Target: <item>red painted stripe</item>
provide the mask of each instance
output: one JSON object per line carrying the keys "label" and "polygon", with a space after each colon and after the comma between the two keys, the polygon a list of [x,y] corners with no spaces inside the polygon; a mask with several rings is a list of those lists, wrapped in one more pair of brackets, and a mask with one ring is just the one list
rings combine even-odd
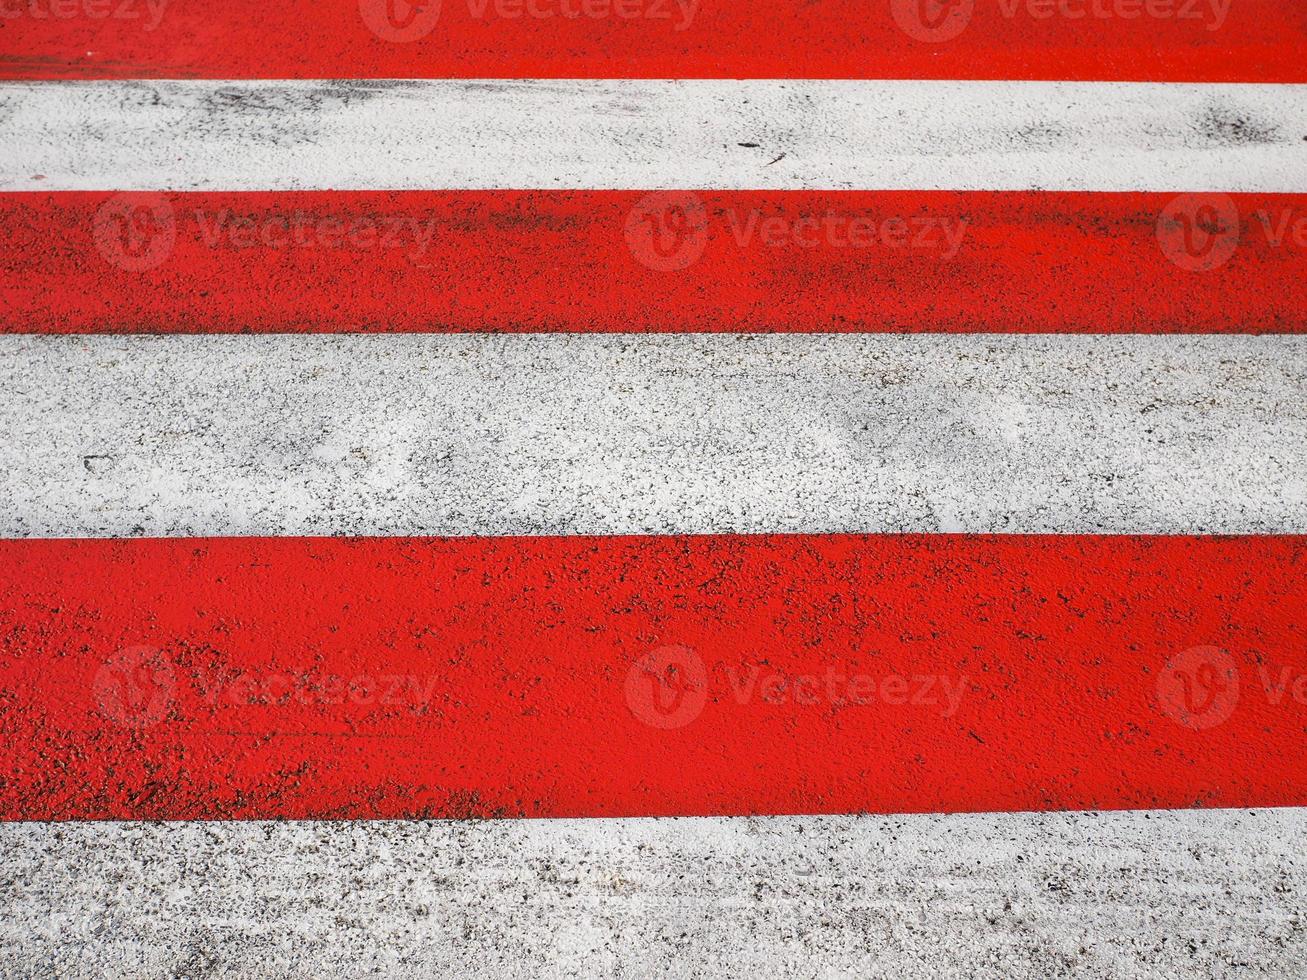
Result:
{"label": "red painted stripe", "polygon": [[0,727],[5,739],[0,815],[8,819],[645,815],[1307,805],[1307,538],[798,536],[496,539],[9,541],[0,544]]}
{"label": "red painted stripe", "polygon": [[908,78],[1307,82],[1307,6],[1284,0],[943,0],[896,0],[442,0],[426,0],[421,11],[404,0],[3,0],[0,27],[5,42],[0,71],[7,78],[200,77],[204,78],[465,77]]}
{"label": "red painted stripe", "polygon": [[1,260],[0,331],[23,332],[651,331],[1300,332],[1307,323],[1307,195],[996,192],[705,192],[699,193],[459,191],[139,194],[0,194],[0,233],[9,246]]}

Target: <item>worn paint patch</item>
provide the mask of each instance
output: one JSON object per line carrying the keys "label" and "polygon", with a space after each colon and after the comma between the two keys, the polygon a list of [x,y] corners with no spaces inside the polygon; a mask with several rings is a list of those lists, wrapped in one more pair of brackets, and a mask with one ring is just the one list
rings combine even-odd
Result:
{"label": "worn paint patch", "polygon": [[[0,331],[44,333],[525,332],[711,332],[1259,333],[1307,331],[1307,195],[1205,195],[1025,192],[870,192],[412,191],[0,194],[0,234],[12,246],[1,259]],[[1214,231],[1203,220],[1225,209],[1234,217]]]}
{"label": "worn paint patch", "polygon": [[1307,597],[1307,537],[1177,538],[818,535],[787,537],[717,537],[15,541],[0,543],[0,730],[11,747],[0,786],[0,815],[7,819],[195,819],[694,815],[1294,805],[1307,803],[1307,644],[1300,619]]}
{"label": "worn paint patch", "polygon": [[0,185],[2,191],[377,190],[1003,190],[1300,193],[1307,189],[1303,137],[1307,136],[1307,89],[1293,86],[991,81],[621,79],[617,80],[430,80],[381,85],[355,81],[187,81],[0,84],[0,138],[6,147]]}
{"label": "worn paint patch", "polygon": [[0,62],[0,78],[383,78],[442,77],[944,78],[1306,82],[1300,54],[1307,37],[1307,15],[1299,5],[1278,0],[1181,0],[1145,4],[1106,1],[1043,4],[1013,0],[976,0],[941,7],[907,0],[754,0],[748,4],[725,0],[454,0],[416,5],[350,0],[230,0],[216,7],[198,0],[113,0],[111,4],[22,0],[7,7],[5,56]]}

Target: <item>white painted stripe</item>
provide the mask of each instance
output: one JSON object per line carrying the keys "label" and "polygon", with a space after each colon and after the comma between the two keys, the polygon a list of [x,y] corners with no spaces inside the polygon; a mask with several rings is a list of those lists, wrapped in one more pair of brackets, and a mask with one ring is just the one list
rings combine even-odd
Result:
{"label": "white painted stripe", "polygon": [[1303,810],[939,816],[437,823],[8,824],[0,828],[0,901],[0,974],[81,977],[350,977],[368,975],[420,977],[890,977],[905,980],[945,977],[1129,977],[1298,977],[1307,958],[1307,878],[1301,846],[1307,826]]}
{"label": "white painted stripe", "polygon": [[0,536],[477,535],[756,532],[1307,533],[1307,337],[748,335],[647,335],[37,336],[0,338]]}
{"label": "white painted stripe", "polygon": [[350,81],[207,81],[6,83],[0,90],[0,190],[182,190],[556,188],[1135,190],[1307,191],[1307,85],[1270,85],[945,81],[620,80],[616,81]]}

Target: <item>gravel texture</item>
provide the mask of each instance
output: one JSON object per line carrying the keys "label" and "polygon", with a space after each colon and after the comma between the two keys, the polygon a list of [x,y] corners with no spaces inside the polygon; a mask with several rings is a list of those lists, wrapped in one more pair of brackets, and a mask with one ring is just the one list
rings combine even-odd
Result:
{"label": "gravel texture", "polygon": [[753,532],[1166,533],[1301,533],[1307,530],[1307,340],[1301,337],[1065,336],[445,336],[15,337],[0,339],[0,533],[7,537],[301,535],[487,535]]}
{"label": "gravel texture", "polygon": [[1307,131],[1307,97],[1294,86],[980,81],[718,80],[499,80],[191,81],[0,84],[0,190],[188,190],[529,188],[648,189],[744,188],[1249,191],[1297,192],[1304,189],[1302,137]]}
{"label": "gravel texture", "polygon": [[84,977],[246,977],[465,976],[684,977],[706,976],[948,978],[1284,978],[1300,976],[1306,955],[1303,810],[1082,814],[442,823],[10,824],[0,828],[0,975]]}

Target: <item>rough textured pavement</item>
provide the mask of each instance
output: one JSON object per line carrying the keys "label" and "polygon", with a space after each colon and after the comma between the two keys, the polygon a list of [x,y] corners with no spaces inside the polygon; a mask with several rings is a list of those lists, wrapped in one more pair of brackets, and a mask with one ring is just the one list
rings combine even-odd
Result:
{"label": "rough textured pavement", "polygon": [[298,535],[457,535],[801,532],[1116,533],[1132,534],[1301,533],[1307,530],[1307,341],[1300,337],[846,336],[423,336],[13,337],[0,339],[0,533],[7,537]]}
{"label": "rough textured pavement", "polygon": [[12,824],[0,828],[0,971],[4,976],[227,977],[483,976],[664,977],[725,976],[1046,979],[1058,977],[1302,977],[1307,954],[1303,836],[1307,821],[1302,810],[1069,814],[456,823]]}
{"label": "rough textured pavement", "polygon": [[1119,83],[784,80],[263,81],[147,81],[0,85],[0,140],[8,158],[0,175],[0,190],[189,190],[526,188],[631,189],[783,188],[1043,190],[1296,191],[1301,185],[1301,134],[1307,131],[1307,102],[1286,98],[1283,86]]}

